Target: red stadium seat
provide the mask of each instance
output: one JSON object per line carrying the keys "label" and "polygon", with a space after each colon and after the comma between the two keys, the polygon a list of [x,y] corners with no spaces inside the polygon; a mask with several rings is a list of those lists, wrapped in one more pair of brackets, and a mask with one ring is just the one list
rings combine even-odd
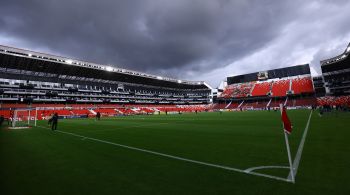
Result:
{"label": "red stadium seat", "polygon": [[92,114],[89,110],[85,109],[74,109],[70,111],[75,115],[91,115]]}
{"label": "red stadium seat", "polygon": [[317,104],[320,106],[328,105],[333,106],[340,106],[344,105],[346,106],[350,106],[350,96],[341,96],[337,97],[331,96],[324,96],[326,97],[321,97],[317,98]]}
{"label": "red stadium seat", "polygon": [[290,87],[290,80],[288,79],[286,80],[282,80],[274,81],[272,85],[272,96],[275,97],[282,97],[286,96],[288,91],[289,91]]}
{"label": "red stadium seat", "polygon": [[270,92],[271,88],[271,83],[269,82],[264,82],[260,83],[257,83],[255,84],[251,95],[254,96],[265,96]]}
{"label": "red stadium seat", "polygon": [[312,80],[310,77],[305,77],[307,78],[301,78],[293,79],[292,82],[292,90],[294,94],[309,93],[313,93],[314,91]]}

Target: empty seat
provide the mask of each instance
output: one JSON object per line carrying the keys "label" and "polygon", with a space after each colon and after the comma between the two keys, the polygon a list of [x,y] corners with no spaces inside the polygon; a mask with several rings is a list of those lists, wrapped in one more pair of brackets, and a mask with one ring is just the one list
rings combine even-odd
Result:
{"label": "empty seat", "polygon": [[272,96],[277,97],[281,97],[286,96],[288,91],[289,91],[290,85],[290,80],[281,80],[273,82],[272,87]]}

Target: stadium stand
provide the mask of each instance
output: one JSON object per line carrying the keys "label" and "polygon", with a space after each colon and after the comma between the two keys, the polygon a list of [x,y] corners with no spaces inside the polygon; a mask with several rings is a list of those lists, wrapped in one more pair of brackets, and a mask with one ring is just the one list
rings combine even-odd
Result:
{"label": "stadium stand", "polygon": [[250,95],[252,88],[254,85],[254,83],[252,82],[246,82],[248,83],[244,83],[234,84],[233,87],[233,97],[237,98],[248,97]]}
{"label": "stadium stand", "polygon": [[313,86],[315,90],[316,97],[322,97],[326,95],[326,90],[325,85],[323,79],[323,77],[321,76],[316,76],[312,78],[313,82]]}
{"label": "stadium stand", "polygon": [[314,91],[314,89],[311,77],[308,77],[304,78],[300,78],[292,79],[292,90],[294,94],[309,93],[313,93]]}
{"label": "stadium stand", "polygon": [[[142,105],[201,105],[210,103],[211,87],[203,81],[186,81],[159,76],[92,63],[31,51],[4,46],[0,46],[0,108],[41,107],[67,108],[67,111],[58,111],[63,115],[75,115],[92,113],[99,111],[104,114],[109,115],[124,113],[151,113],[152,110],[139,108],[129,109],[128,108],[116,110],[116,108],[127,104],[131,105],[135,104],[138,108]],[[86,109],[84,110],[76,111],[80,109]]]}
{"label": "stadium stand", "polygon": [[86,109],[75,109],[71,110],[72,114],[75,115],[90,115],[94,114],[90,111]]}
{"label": "stadium stand", "polygon": [[317,100],[317,104],[321,106],[327,105],[332,106],[346,106],[350,107],[350,96],[326,96],[322,97],[318,97]]}
{"label": "stadium stand", "polygon": [[117,114],[116,110],[115,109],[105,108],[99,108],[94,110],[95,113],[99,112],[103,115],[113,116]]}
{"label": "stadium stand", "polygon": [[275,97],[283,97],[287,95],[287,93],[290,89],[290,83],[291,83],[289,79],[284,79],[286,80],[278,80],[272,83],[272,96]]}
{"label": "stadium stand", "polygon": [[214,103],[213,109],[216,110],[221,109],[225,109],[227,105],[228,104],[222,103],[216,103],[215,105]]}
{"label": "stadium stand", "polygon": [[225,88],[220,96],[220,97],[225,98],[231,98],[233,97],[233,93],[234,87],[233,85],[230,85],[226,87]]}
{"label": "stadium stand", "polygon": [[[306,65],[301,65],[252,73],[249,74],[227,77],[227,86],[221,95],[219,95],[217,99],[218,103],[213,108],[222,109],[226,108],[233,109],[266,109],[278,107],[281,103],[291,107],[303,107],[316,105],[315,93],[309,65],[305,64]],[[320,89],[323,86],[319,86]]]}
{"label": "stadium stand", "polygon": [[350,42],[347,47],[343,53],[335,57],[321,61],[321,64],[322,76],[324,80],[324,84],[326,88],[326,94],[329,96],[339,96],[350,95],[350,74],[349,70],[350,66]]}
{"label": "stadium stand", "polygon": [[289,98],[287,101],[286,106],[293,107],[297,107],[307,105],[317,105],[317,99],[314,97],[307,97],[303,98],[299,98],[293,99]]}
{"label": "stadium stand", "polygon": [[2,115],[9,116],[9,111],[3,109],[28,108],[39,108],[40,117],[44,118],[55,112],[62,116],[79,116],[84,115],[93,116],[98,112],[108,116],[119,115],[152,114],[164,112],[189,112],[228,109],[265,109],[277,107],[282,103],[290,107],[301,107],[317,105],[349,105],[350,89],[349,59],[350,43],[346,50],[340,55],[333,58],[321,61],[322,76],[312,78],[308,64],[270,70],[235,76],[227,77],[227,85],[217,93],[214,104],[210,104],[211,100],[211,87],[202,81],[185,81],[92,63],[51,55],[4,46],[0,46],[0,109]]}
{"label": "stadium stand", "polygon": [[241,103],[242,102],[230,102],[230,104],[226,105],[225,109],[237,109]]}
{"label": "stadium stand", "polygon": [[253,88],[251,95],[252,96],[266,96],[270,93],[271,89],[271,83],[269,82],[259,82],[261,83],[256,83]]}
{"label": "stadium stand", "polygon": [[241,107],[246,110],[247,109],[263,109],[267,108],[268,101],[252,101],[248,102],[245,102]]}
{"label": "stadium stand", "polygon": [[282,104],[284,105],[286,101],[286,99],[274,99],[276,100],[272,100],[268,106],[272,108],[277,107],[279,107],[281,103]]}

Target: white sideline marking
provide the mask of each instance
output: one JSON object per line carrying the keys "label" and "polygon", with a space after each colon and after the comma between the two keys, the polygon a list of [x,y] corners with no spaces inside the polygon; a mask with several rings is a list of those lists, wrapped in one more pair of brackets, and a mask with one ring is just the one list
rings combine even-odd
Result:
{"label": "white sideline marking", "polygon": [[[294,159],[293,163],[294,177],[294,179],[297,173],[301,157],[304,145],[308,131],[311,118],[313,112],[312,109],[308,119],[302,138],[299,145],[298,150]],[[290,180],[292,176],[291,173],[289,173],[288,178]]]}
{"label": "white sideline marking", "polygon": [[150,124],[138,125],[123,127],[119,127],[118,129],[118,127],[114,129],[99,130],[97,131],[95,130],[94,132],[102,132],[111,131],[115,131],[120,129],[122,130],[135,128],[144,127],[152,126],[161,125],[165,125],[170,123],[159,123],[157,124]]}
{"label": "white sideline marking", "polygon": [[[179,160],[196,164],[208,166],[227,170],[252,175],[268,178],[281,181],[288,182],[292,182],[292,181],[288,179],[270,175],[260,173],[252,172],[247,172],[244,170],[231,167],[214,164],[195,160],[185,158],[167,154],[153,151],[139,148],[116,143],[99,139],[88,137],[73,133],[57,130],[55,131],[58,132],[65,134],[70,135],[84,139],[88,139],[94,141],[112,145],[137,151],[152,154],[169,158]],[[50,129],[46,127],[38,126],[37,127],[48,129]]]}
{"label": "white sideline marking", "polygon": [[249,173],[255,170],[261,169],[265,169],[274,168],[274,169],[277,168],[283,168],[288,169],[291,167],[287,166],[260,166],[256,167],[252,167],[245,170],[243,170],[247,173]]}

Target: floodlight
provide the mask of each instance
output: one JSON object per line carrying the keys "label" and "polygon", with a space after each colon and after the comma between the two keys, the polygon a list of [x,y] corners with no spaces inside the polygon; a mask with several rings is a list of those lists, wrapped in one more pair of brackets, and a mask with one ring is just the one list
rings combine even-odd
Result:
{"label": "floodlight", "polygon": [[71,60],[66,60],[66,63],[71,64],[74,62]]}
{"label": "floodlight", "polygon": [[109,66],[108,67],[107,65],[106,70],[110,72],[113,71],[113,68]]}

